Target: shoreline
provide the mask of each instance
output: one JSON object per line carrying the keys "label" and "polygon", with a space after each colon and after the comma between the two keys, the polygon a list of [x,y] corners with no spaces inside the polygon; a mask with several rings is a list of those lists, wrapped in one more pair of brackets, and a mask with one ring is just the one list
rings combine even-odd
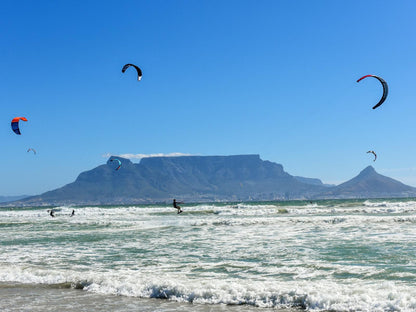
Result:
{"label": "shoreline", "polygon": [[287,312],[298,312],[302,310],[291,308],[284,309],[268,308],[263,308],[247,305],[204,304],[197,304],[177,302],[163,299],[142,298],[101,294],[70,288],[54,288],[47,285],[21,284],[10,285],[0,283],[0,310],[4,312],[26,311],[35,312],[69,311],[102,312],[127,312],[131,311],[152,312],[156,311],[161,312],[178,311],[191,312],[212,312],[216,311],[229,312],[264,312],[268,311]]}

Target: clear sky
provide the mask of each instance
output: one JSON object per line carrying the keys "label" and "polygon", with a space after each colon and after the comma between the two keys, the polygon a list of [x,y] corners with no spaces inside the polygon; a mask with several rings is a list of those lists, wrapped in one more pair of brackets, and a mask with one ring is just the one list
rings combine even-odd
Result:
{"label": "clear sky", "polygon": [[[322,179],[325,183],[341,183],[355,176],[370,164],[380,173],[416,187],[416,39],[416,1],[329,1],[226,0],[36,1],[3,0],[0,4],[0,128],[1,156],[0,195],[37,194],[60,187],[75,180],[79,173],[105,163],[108,159],[102,155],[177,153],[208,156],[214,155],[259,154],[262,159],[282,164],[289,174]],[[368,78],[357,84],[356,79],[367,74],[379,75],[388,82],[390,91],[386,102],[376,110],[372,109],[382,95],[382,87],[376,79]],[[143,78],[139,83],[132,68],[122,75],[121,68],[125,63],[134,63],[143,69]],[[29,122],[21,122],[21,136],[12,133],[10,121],[15,116],[25,116]],[[379,156],[374,163],[368,150],[375,150]],[[37,150],[36,156],[26,150],[31,147]]]}

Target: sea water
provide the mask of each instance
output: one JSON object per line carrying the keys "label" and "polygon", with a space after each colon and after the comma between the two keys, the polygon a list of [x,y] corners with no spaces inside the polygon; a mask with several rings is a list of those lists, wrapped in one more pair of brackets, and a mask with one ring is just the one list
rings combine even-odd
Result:
{"label": "sea water", "polygon": [[[150,303],[151,308],[137,311],[222,311],[228,307],[234,311],[258,311],[269,308],[316,311],[416,311],[416,199],[386,199],[382,200],[348,200],[188,204],[182,205],[183,213],[178,215],[171,204],[130,206],[55,207],[55,218],[49,215],[47,208],[38,207],[22,208],[0,208],[0,311],[33,311],[37,301],[42,302],[43,311],[51,304],[50,311],[57,311],[56,298],[61,298],[70,312],[71,304],[79,301],[94,302],[84,311],[127,311],[133,311],[129,307]],[[110,302],[117,302],[118,310],[111,308]],[[70,216],[74,208],[75,216]]]}

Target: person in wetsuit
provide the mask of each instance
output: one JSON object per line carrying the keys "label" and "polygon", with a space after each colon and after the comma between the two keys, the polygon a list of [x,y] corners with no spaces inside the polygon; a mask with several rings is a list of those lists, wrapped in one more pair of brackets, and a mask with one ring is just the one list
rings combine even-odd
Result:
{"label": "person in wetsuit", "polygon": [[72,212],[70,216],[71,217],[73,217],[75,214],[75,210],[72,210]]}
{"label": "person in wetsuit", "polygon": [[49,214],[50,214],[51,217],[55,217],[53,209],[51,209]]}
{"label": "person in wetsuit", "polygon": [[184,202],[177,202],[176,199],[173,199],[173,207],[177,209],[179,211],[177,212],[178,214],[184,211],[181,210],[181,207],[176,204],[180,204]]}

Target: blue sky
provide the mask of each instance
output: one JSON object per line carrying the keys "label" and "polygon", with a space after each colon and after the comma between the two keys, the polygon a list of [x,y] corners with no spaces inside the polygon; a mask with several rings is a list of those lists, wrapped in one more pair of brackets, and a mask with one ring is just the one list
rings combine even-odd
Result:
{"label": "blue sky", "polygon": [[[0,131],[2,170],[0,177],[0,195],[37,194],[60,187],[75,180],[79,173],[105,163],[107,158],[102,155],[177,153],[203,155],[259,154],[262,159],[280,163],[289,174],[318,178],[327,183],[341,183],[355,176],[369,164],[379,172],[416,187],[415,133],[416,99],[415,85],[416,59],[416,1],[266,1],[222,0],[64,1],[33,1],[5,0],[0,2],[0,100],[1,104]],[[378,102],[382,92],[380,83],[371,77],[356,84],[356,79],[367,74],[379,75],[388,82],[390,91],[386,102],[375,111],[370,108]],[[10,121],[15,116],[25,116],[29,122],[21,122],[21,137],[11,132]],[[127,63],[134,63],[143,69],[143,79],[138,83],[133,69],[121,74],[121,67]],[[378,158],[375,164],[367,150],[376,150]],[[37,149],[37,155],[26,152],[29,147]]]}

